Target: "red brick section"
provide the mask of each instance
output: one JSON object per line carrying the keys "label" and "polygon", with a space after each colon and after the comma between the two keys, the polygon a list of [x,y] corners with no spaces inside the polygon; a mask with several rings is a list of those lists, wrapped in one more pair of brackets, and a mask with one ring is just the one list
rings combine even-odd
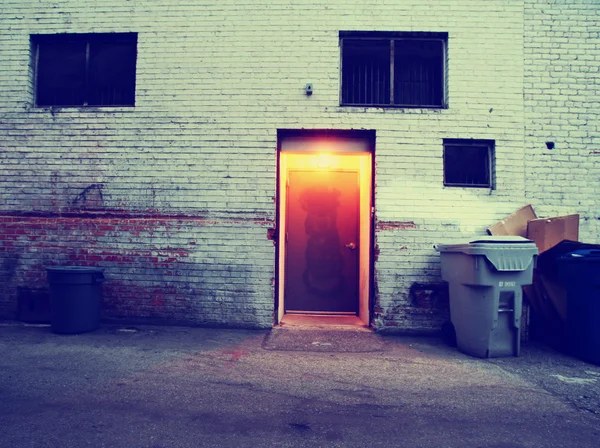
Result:
{"label": "red brick section", "polygon": [[[0,281],[3,286],[0,292],[0,318],[15,318],[17,310],[17,294],[20,288],[47,290],[46,267],[61,265],[92,266],[105,268],[104,301],[103,316],[110,318],[144,318],[218,324],[225,320],[233,325],[261,326],[272,305],[272,295],[256,290],[254,283],[259,282],[261,274],[254,271],[251,262],[243,263],[243,238],[252,238],[253,232],[263,240],[266,229],[273,226],[273,222],[259,218],[224,220],[187,217],[155,216],[133,217],[73,215],[69,216],[0,216]],[[271,287],[272,270],[266,269],[264,273],[267,292]],[[254,303],[252,309],[236,313],[250,302]],[[265,241],[265,247],[273,251],[272,243]],[[261,300],[255,304],[257,295]]]}
{"label": "red brick section", "polygon": [[412,221],[378,221],[376,225],[376,230],[401,230],[416,229],[417,225]]}

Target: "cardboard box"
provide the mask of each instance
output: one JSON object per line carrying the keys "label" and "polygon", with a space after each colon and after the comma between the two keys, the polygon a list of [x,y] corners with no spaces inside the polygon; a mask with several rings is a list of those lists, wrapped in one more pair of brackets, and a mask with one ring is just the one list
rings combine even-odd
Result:
{"label": "cardboard box", "polygon": [[533,219],[528,222],[527,227],[527,237],[535,242],[541,254],[564,240],[578,241],[579,227],[579,214],[573,215],[540,219]]}
{"label": "cardboard box", "polygon": [[538,218],[537,217],[531,205],[528,205],[516,211],[501,221],[487,229],[488,234],[493,236],[512,235],[527,237],[528,225],[528,221]]}

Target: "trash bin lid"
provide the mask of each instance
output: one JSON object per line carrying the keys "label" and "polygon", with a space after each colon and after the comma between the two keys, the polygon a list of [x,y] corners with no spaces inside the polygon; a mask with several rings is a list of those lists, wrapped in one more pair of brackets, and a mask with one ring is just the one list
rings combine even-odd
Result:
{"label": "trash bin lid", "polygon": [[59,273],[73,273],[77,274],[82,273],[92,273],[103,272],[103,268],[94,267],[76,266],[54,266],[52,267],[46,267],[46,270],[49,271]]}
{"label": "trash bin lid", "polygon": [[472,241],[468,244],[523,244],[534,243],[533,241],[526,238],[519,236],[515,236],[506,235],[502,236],[484,236],[480,237]]}
{"label": "trash bin lid", "polygon": [[104,269],[96,267],[74,266],[55,266],[46,268],[48,283],[80,284],[95,283],[100,283],[104,281]]}
{"label": "trash bin lid", "polygon": [[538,255],[538,250],[535,242],[519,236],[484,236],[465,244],[461,244],[441,245],[435,246],[436,250],[442,253],[447,252],[458,252],[475,256],[485,256],[488,261],[499,271],[523,271],[527,269],[532,262],[534,256]]}
{"label": "trash bin lid", "polygon": [[516,248],[520,249],[537,247],[534,241],[518,236],[483,236],[467,243],[445,245],[436,245],[435,248],[438,252],[459,252],[472,253],[477,250],[483,250],[487,249],[494,250],[503,250]]}
{"label": "trash bin lid", "polygon": [[563,255],[559,257],[559,260],[564,261],[583,262],[581,263],[588,262],[596,263],[600,262],[600,250],[596,249],[580,249]]}

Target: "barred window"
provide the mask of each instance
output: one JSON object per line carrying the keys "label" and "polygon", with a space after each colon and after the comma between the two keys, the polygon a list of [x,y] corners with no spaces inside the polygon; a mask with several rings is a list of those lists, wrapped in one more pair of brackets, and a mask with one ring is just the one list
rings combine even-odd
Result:
{"label": "barred window", "polygon": [[446,59],[447,33],[407,32],[390,33],[386,32],[356,32],[342,31],[340,35],[341,57],[341,105],[360,106],[441,108],[446,106]]}
{"label": "barred window", "polygon": [[32,35],[31,40],[35,61],[35,105],[42,106],[135,106],[135,85],[137,50],[137,33],[97,33],[95,34],[74,34]]}
{"label": "barred window", "polygon": [[444,151],[443,155],[444,169],[444,186],[451,186],[474,187],[487,188],[493,188],[493,166],[495,142],[491,140],[459,139],[444,139]]}

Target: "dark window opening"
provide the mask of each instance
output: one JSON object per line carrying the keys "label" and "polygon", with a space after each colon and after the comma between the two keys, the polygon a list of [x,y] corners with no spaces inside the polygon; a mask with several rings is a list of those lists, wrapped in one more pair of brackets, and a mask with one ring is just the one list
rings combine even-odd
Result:
{"label": "dark window opening", "polygon": [[447,33],[432,33],[340,32],[341,46],[341,105],[441,108],[445,106],[445,73]]}
{"label": "dark window opening", "polygon": [[451,186],[474,187],[487,188],[493,188],[493,171],[494,141],[490,140],[465,140],[444,139],[444,146],[443,160],[444,164],[444,186]]}
{"label": "dark window opening", "polygon": [[133,106],[135,102],[135,86],[137,47],[137,33],[108,33],[106,34],[81,34],[35,35],[31,37],[35,58],[36,94],[36,106]]}
{"label": "dark window opening", "polygon": [[342,102],[346,104],[379,105],[390,104],[390,40],[357,40],[349,39],[344,41],[343,48],[343,60],[342,83],[343,89]]}

